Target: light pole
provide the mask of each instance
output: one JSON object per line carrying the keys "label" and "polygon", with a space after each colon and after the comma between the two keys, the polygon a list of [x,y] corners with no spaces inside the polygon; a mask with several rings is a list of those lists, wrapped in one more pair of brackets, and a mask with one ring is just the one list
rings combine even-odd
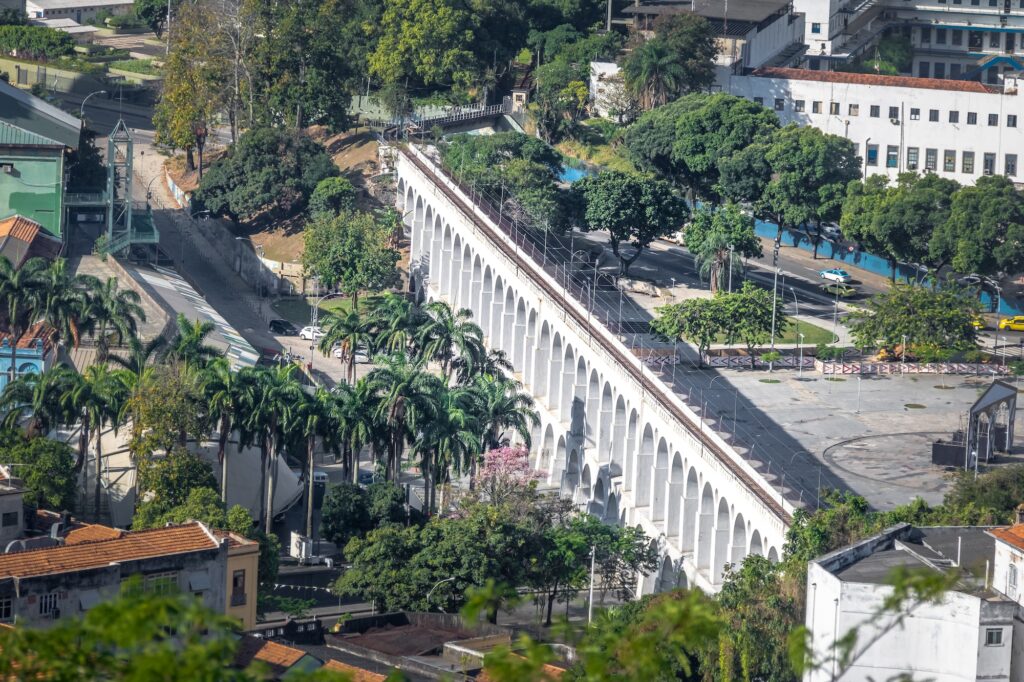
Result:
{"label": "light pole", "polygon": [[857,400],[856,409],[855,413],[859,414],[860,412],[861,385],[861,381],[862,377],[858,373],[857,377]]}
{"label": "light pole", "polygon": [[[1007,350],[1006,352],[1007,344],[1007,340],[1005,336],[1001,336],[997,338],[1003,342],[1002,366],[1005,370],[1006,364],[1006,360]],[[997,355],[998,353],[998,347],[997,349]]]}
{"label": "light pole", "polygon": [[86,103],[89,99],[95,95],[100,94],[107,94],[107,90],[99,90],[91,93],[86,96],[83,100],[80,107],[80,118],[84,120],[84,110]]}
{"label": "light pole", "polygon": [[593,545],[591,551],[590,582],[589,588],[588,611],[588,626],[592,621],[592,611],[594,591],[595,564],[596,554],[596,545]]}
{"label": "light pole", "polygon": [[776,267],[774,275],[773,286],[772,313],[771,336],[771,343],[770,348],[773,352],[775,348],[775,335],[777,311],[777,305],[776,301],[777,297],[777,292],[778,276],[781,268]]}
{"label": "light pole", "polygon": [[838,319],[838,301],[840,288],[839,287],[839,283],[836,283],[835,297],[834,302],[833,325],[833,343],[837,344],[839,340],[837,331]]}
{"label": "light pole", "polygon": [[[425,599],[429,605],[429,600],[432,594],[436,588],[442,584],[456,580],[454,576],[452,576],[441,580],[434,584],[428,592]],[[439,609],[444,612],[443,607],[442,609],[439,605]]]}
{"label": "light pole", "polygon": [[732,294],[732,285],[733,265],[734,245],[729,243],[729,267],[728,288],[728,292]]}
{"label": "light pole", "polygon": [[802,351],[804,335],[803,333],[798,333],[798,350],[799,354],[798,377],[800,379],[802,379],[802,371],[803,363],[802,365],[803,349]]}

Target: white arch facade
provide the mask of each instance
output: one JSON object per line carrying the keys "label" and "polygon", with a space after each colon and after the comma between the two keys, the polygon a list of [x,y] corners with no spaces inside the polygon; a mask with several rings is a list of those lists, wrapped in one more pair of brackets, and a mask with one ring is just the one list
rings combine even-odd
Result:
{"label": "white arch facade", "polygon": [[[484,332],[487,346],[505,350],[526,390],[534,396],[541,420],[532,442],[534,467],[545,472],[547,484],[609,523],[639,525],[659,544],[660,569],[641,581],[641,589],[648,592],[672,586],[696,586],[711,592],[720,586],[724,568],[753,553],[778,559],[793,507],[715,433],[700,429],[698,417],[651,374],[643,372],[625,347],[598,322],[589,327],[575,319],[556,282],[534,262],[520,256],[508,238],[480,211],[452,184],[443,189],[426,156],[414,149],[398,155],[398,202],[405,211],[415,211],[410,222],[415,286],[427,298],[443,298],[453,305],[469,308]],[[425,170],[410,155],[429,167]]]}

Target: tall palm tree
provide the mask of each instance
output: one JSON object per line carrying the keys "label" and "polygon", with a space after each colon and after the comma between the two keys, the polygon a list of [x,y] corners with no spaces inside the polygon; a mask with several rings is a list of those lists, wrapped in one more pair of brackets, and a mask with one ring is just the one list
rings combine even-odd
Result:
{"label": "tall palm tree", "polygon": [[475,413],[475,396],[470,389],[459,386],[449,387],[441,382],[436,397],[433,413],[417,436],[412,448],[412,454],[420,457],[421,472],[424,479],[425,501],[428,511],[432,513],[437,508],[436,493],[437,484],[450,481],[452,473],[460,475],[465,471],[473,456],[479,452],[481,442],[478,419]]}
{"label": "tall palm tree", "polygon": [[296,423],[289,425],[291,429],[305,437],[306,443],[307,473],[306,520],[306,537],[312,537],[313,529],[314,461],[316,443],[319,438],[327,449],[336,450],[339,443],[339,424],[336,418],[335,401],[333,395],[323,388],[318,388],[314,394],[302,393],[302,400],[298,408],[293,414]]}
{"label": "tall palm tree", "polygon": [[206,344],[206,339],[215,329],[213,322],[197,320],[193,322],[189,321],[182,313],[178,313],[176,320],[177,332],[170,344],[168,355],[190,367],[197,368],[202,368],[213,359],[222,355],[218,349]]}
{"label": "tall palm tree", "polygon": [[464,357],[460,356],[453,361],[456,376],[460,384],[466,385],[472,383],[476,377],[500,378],[510,375],[514,370],[514,366],[508,358],[507,353],[500,349],[490,349],[482,358]]}
{"label": "tall palm tree", "polygon": [[253,369],[245,368],[237,372],[232,370],[226,358],[220,357],[210,362],[201,372],[200,383],[207,405],[211,419],[216,421],[218,433],[218,461],[221,466],[221,500],[226,503],[227,479],[227,466],[226,447],[231,434],[244,421],[245,397],[247,387],[254,377]]}
{"label": "tall palm tree", "polygon": [[77,415],[68,413],[62,403],[62,398],[77,376],[77,372],[62,365],[58,365],[41,373],[31,373],[20,376],[12,382],[8,383],[0,397],[0,412],[3,416],[2,427],[6,429],[13,429],[30,413],[31,418],[25,431],[31,436],[42,436],[58,425],[72,423]]}
{"label": "tall palm tree", "polygon": [[66,409],[75,411],[81,420],[82,436],[80,446],[79,461],[75,464],[78,470],[84,465],[90,432],[96,435],[96,457],[94,503],[94,513],[98,515],[99,511],[102,469],[102,427],[109,421],[114,421],[115,429],[118,425],[115,420],[121,412],[124,399],[124,385],[117,374],[104,364],[95,364],[88,367],[78,380],[70,387],[64,397]]}
{"label": "tall palm tree", "polygon": [[426,317],[423,308],[410,302],[406,297],[392,292],[388,292],[374,300],[366,315],[374,338],[373,350],[387,353],[408,352],[415,346],[417,334]]}
{"label": "tall palm tree", "polygon": [[426,372],[421,361],[411,361],[403,355],[394,355],[377,358],[378,365],[367,377],[367,383],[378,397],[377,416],[388,431],[386,475],[387,480],[396,480],[404,446],[432,418],[439,381],[437,377]]}
{"label": "tall palm tree", "polygon": [[341,349],[342,359],[346,364],[346,380],[349,385],[353,384],[355,380],[355,373],[356,355],[359,350],[368,350],[373,340],[371,328],[366,319],[357,312],[353,311],[346,314],[340,315],[332,313],[327,313],[324,318],[325,322],[325,335],[320,339],[319,347],[322,352],[327,353],[337,345]]}
{"label": "tall palm tree", "polygon": [[0,301],[2,320],[11,337],[11,361],[8,380],[13,381],[17,374],[17,346],[27,332],[40,319],[39,303],[40,293],[47,262],[41,258],[30,258],[16,269],[6,257],[0,256]]}
{"label": "tall palm tree", "polygon": [[724,288],[729,272],[730,267],[734,268],[734,272],[739,272],[738,268],[742,268],[740,259],[730,259],[730,237],[725,233],[715,229],[709,233],[701,243],[699,248],[693,253],[700,277],[709,282],[712,294]]}
{"label": "tall palm tree", "polygon": [[[527,394],[520,391],[521,383],[507,378],[498,378],[478,377],[472,386],[477,399],[477,409],[482,429],[482,441],[487,450],[502,446],[502,435],[508,431],[518,434],[527,446],[531,446],[531,429],[540,422],[535,410],[533,398]],[[474,457],[471,463],[471,474],[475,476],[478,457]]]}
{"label": "tall palm tree", "polygon": [[265,490],[265,501],[261,499],[261,514],[267,534],[272,531],[276,468],[283,437],[283,426],[292,421],[292,413],[300,402],[303,391],[299,382],[294,376],[296,365],[289,364],[278,367],[257,369],[252,382],[245,387],[242,400],[248,413],[246,424],[259,439],[261,451],[261,498]]}
{"label": "tall palm tree", "polygon": [[353,385],[339,384],[333,389],[334,399],[334,418],[337,422],[338,436],[341,446],[344,476],[353,483],[358,483],[359,465],[359,454],[363,447],[369,445],[376,452],[386,451],[389,438],[378,417],[377,405],[379,401],[371,384],[365,378],[358,381]]}
{"label": "tall palm tree", "polygon": [[160,335],[147,342],[143,342],[137,336],[131,336],[128,341],[128,352],[126,356],[111,356],[109,360],[137,376],[142,376],[147,369],[159,361],[167,345],[166,339]]}
{"label": "tall palm tree", "polygon": [[[57,342],[77,348],[84,328],[88,324],[85,317],[87,305],[87,292],[99,286],[98,279],[88,275],[73,275],[68,272],[66,260],[61,258],[53,261],[41,274],[39,286],[39,299],[40,317],[50,328]],[[57,347],[55,342],[54,346],[55,352]]]}
{"label": "tall palm tree", "polygon": [[665,104],[681,93],[684,85],[686,71],[680,61],[680,56],[663,41],[654,39],[643,43],[632,51],[623,63],[623,73],[627,89],[632,94],[637,97],[644,109],[651,109]]}
{"label": "tall palm tree", "polygon": [[119,344],[138,333],[138,323],[146,319],[139,294],[130,289],[120,289],[116,278],[111,277],[104,282],[96,281],[87,293],[83,317],[88,320],[89,329],[97,341],[97,361],[105,362],[109,354],[109,334],[116,333]]}
{"label": "tall palm tree", "polygon": [[477,362],[486,355],[482,331],[479,326],[472,322],[472,312],[468,309],[453,310],[446,302],[437,300],[428,303],[424,308],[428,316],[426,323],[419,330],[418,341],[423,357],[440,363],[444,374],[450,376],[453,362],[457,358],[463,358],[468,365]]}

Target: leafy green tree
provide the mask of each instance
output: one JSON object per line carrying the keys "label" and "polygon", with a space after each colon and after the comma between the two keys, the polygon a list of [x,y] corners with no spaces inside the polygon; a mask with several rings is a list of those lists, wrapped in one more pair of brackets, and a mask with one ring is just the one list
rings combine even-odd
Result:
{"label": "leafy green tree", "polygon": [[[615,171],[606,171],[595,176],[589,176],[575,183],[574,187],[583,198],[585,207],[584,214],[587,229],[608,231],[610,247],[620,262],[620,275],[628,275],[629,266],[638,259],[653,240],[678,228],[686,217],[687,209],[685,202],[673,192],[666,181]],[[633,254],[627,257],[620,249],[625,243],[632,247]]]}
{"label": "leafy green tree", "polygon": [[374,527],[369,514],[369,497],[366,490],[356,484],[343,483],[329,487],[325,496],[321,516],[321,533],[324,538],[342,548],[354,537],[361,537]]}
{"label": "leafy green tree", "polygon": [[44,26],[0,24],[0,53],[12,56],[16,54],[21,59],[37,60],[42,61],[56,59],[60,57],[71,55],[74,51],[75,41],[68,33]]}
{"label": "leafy green tree", "polygon": [[55,427],[74,423],[77,419],[77,414],[68,410],[63,403],[64,396],[75,384],[80,377],[75,371],[62,365],[58,365],[39,373],[33,372],[22,375],[6,385],[0,397],[0,414],[3,414],[3,428],[13,430],[25,423],[25,433],[28,437],[45,436]]}
{"label": "leafy green tree", "polygon": [[963,352],[975,348],[977,344],[977,333],[972,323],[980,311],[979,301],[954,287],[933,290],[921,287],[899,286],[871,298],[864,308],[853,311],[847,319],[848,328],[857,346],[863,348],[881,347],[890,349],[902,343],[905,338],[911,347],[929,346]]}
{"label": "leafy green tree", "polygon": [[13,474],[21,479],[26,489],[24,500],[26,504],[40,508],[59,510],[74,509],[77,493],[77,473],[75,469],[75,457],[70,447],[66,444],[43,437],[26,438],[14,432],[0,432],[0,447],[4,452],[5,463],[14,464]]}
{"label": "leafy green tree", "polygon": [[334,585],[333,590],[340,595],[357,595],[376,604],[386,611],[400,610],[414,604],[423,599],[433,584],[427,584],[432,573],[413,569],[411,563],[421,549],[420,531],[419,527],[405,527],[395,524],[386,524],[367,533],[365,540],[357,537],[350,540],[344,549],[345,558],[351,564]]}
{"label": "leafy green tree", "polygon": [[1017,272],[1024,266],[1024,248],[1020,247],[1024,239],[1024,198],[1006,176],[981,176],[974,185],[959,189],[953,196],[948,220],[937,225],[929,247],[929,255],[934,265],[949,264],[956,272],[989,275]]}
{"label": "leafy green tree", "polygon": [[338,287],[353,299],[353,309],[358,310],[358,294],[364,290],[380,290],[392,284],[397,277],[396,264],[399,258],[398,251],[390,245],[391,225],[384,217],[368,213],[348,213],[332,216],[319,212],[306,227],[304,238],[303,264],[307,273],[315,277],[322,287]]}
{"label": "leafy green tree", "polygon": [[781,297],[776,297],[773,317],[773,296],[770,292],[749,282],[744,282],[741,291],[731,294],[720,295],[714,299],[723,309],[724,331],[727,344],[741,342],[745,345],[753,368],[755,347],[771,341],[773,322],[776,336],[782,335],[788,325],[788,321],[783,311],[784,303]]}
{"label": "leafy green tree", "polygon": [[307,137],[275,128],[260,127],[247,130],[220,160],[214,163],[205,174],[193,198],[195,210],[208,210],[215,215],[224,215],[236,222],[268,212],[274,217],[281,218],[293,215],[304,209],[310,196],[319,182],[325,178],[337,175],[337,169],[323,147]]}
{"label": "leafy green tree", "polygon": [[202,487],[191,488],[182,504],[170,508],[157,516],[157,505],[142,505],[133,519],[133,529],[158,528],[170,524],[180,524],[198,520],[211,528],[229,530],[247,537],[252,531],[252,519],[247,510],[238,504],[227,511],[218,493],[214,488]]}
{"label": "leafy green tree", "polygon": [[362,350],[369,351],[369,345],[373,339],[371,327],[366,317],[355,311],[351,311],[346,314],[330,312],[323,316],[323,325],[324,335],[320,340],[319,347],[323,353],[328,353],[334,348],[338,348],[341,353],[341,359],[346,365],[345,379],[349,385],[355,384],[355,366],[358,353]]}
{"label": "leafy green tree", "polygon": [[378,365],[366,378],[368,386],[377,395],[376,416],[379,423],[387,429],[387,459],[385,467],[387,480],[397,480],[404,445],[413,443],[414,437],[433,415],[442,382],[424,369],[422,361],[410,362],[404,355],[392,355],[381,359]]}
{"label": "leafy green tree", "polygon": [[674,152],[677,125],[680,118],[687,112],[701,108],[707,99],[707,95],[694,93],[644,113],[627,129],[624,138],[624,145],[629,157],[638,168],[646,172],[654,173],[674,183],[688,185],[685,167]]}
{"label": "leafy green tree", "polygon": [[316,186],[310,197],[309,204],[309,211],[311,215],[323,213],[333,216],[343,213],[353,212],[356,208],[356,189],[349,180],[341,176],[324,178]]}
{"label": "leafy green tree", "polygon": [[[133,10],[136,16],[156,34],[157,38],[161,38],[165,29],[169,4],[163,0],[136,0],[133,4]],[[180,0],[173,0],[170,4],[172,16]]]}
{"label": "leafy green tree", "polygon": [[684,92],[706,91],[715,81],[715,61],[719,53],[715,30],[706,18],[691,13],[664,14],[655,21],[654,30],[658,39],[664,41],[670,49],[680,56],[680,63],[683,72]]}
{"label": "leafy green tree", "polygon": [[[588,74],[582,73],[582,65],[571,63],[563,58],[557,58],[537,68],[534,72],[534,81],[536,85],[533,111],[538,130],[545,141],[554,142],[572,133],[579,120],[584,114],[589,95],[587,80]],[[589,61],[585,64],[589,69]]]}
{"label": "leafy green tree", "polygon": [[636,97],[643,109],[650,109],[663,105],[685,93],[687,76],[681,55],[676,54],[672,45],[663,39],[656,37],[646,41],[629,53],[621,64],[625,85],[628,91]]}
{"label": "leafy green tree", "polygon": [[393,482],[377,481],[366,487],[368,498],[368,512],[370,521],[373,527],[378,527],[387,523],[406,523],[407,517],[405,493],[401,487]]}
{"label": "leafy green tree", "polygon": [[735,259],[762,257],[763,252],[760,241],[755,232],[753,218],[744,214],[740,207],[730,202],[720,209],[701,206],[693,215],[693,219],[685,230],[686,247],[696,260],[702,277],[710,280],[712,293],[724,287],[730,273],[742,272],[742,263],[738,269]]}
{"label": "leafy green tree", "polygon": [[[477,454],[481,447],[478,408],[473,392],[462,386],[450,386],[448,380],[443,380],[435,393],[431,409],[431,417],[417,435],[412,444],[410,455],[420,458],[419,466],[424,479],[425,488],[426,514],[432,514],[437,507],[436,490],[438,483],[448,483],[453,476],[474,471]],[[442,501],[442,509],[447,505]]]}
{"label": "leafy green tree", "polygon": [[[176,508],[186,505],[193,491],[199,489],[217,490],[217,484],[210,466],[202,459],[186,450],[176,449],[164,456],[147,463],[140,467],[138,488],[143,500],[138,506],[134,522],[143,527],[151,527],[161,518]],[[201,500],[193,501],[198,505]]]}
{"label": "leafy green tree", "polygon": [[657,315],[650,323],[651,330],[655,335],[671,341],[684,340],[697,345],[699,353],[698,365],[703,366],[703,357],[726,325],[725,311],[720,303],[714,299],[699,298],[686,300],[676,304],[670,304],[656,309]]}

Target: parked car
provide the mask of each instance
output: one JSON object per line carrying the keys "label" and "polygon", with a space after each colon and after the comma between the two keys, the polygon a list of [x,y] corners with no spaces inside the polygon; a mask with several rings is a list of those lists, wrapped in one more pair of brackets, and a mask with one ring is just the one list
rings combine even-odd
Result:
{"label": "parked car", "polygon": [[845,284],[851,281],[852,277],[844,270],[836,268],[819,271],[819,276],[823,279],[834,282]]}
{"label": "parked car", "polygon": [[286,320],[282,319],[274,319],[269,322],[269,331],[272,333],[285,336],[294,336],[299,334],[298,330],[293,324]]}
{"label": "parked car", "polygon": [[299,337],[304,340],[318,340],[325,335],[320,327],[306,326],[299,333]]}
{"label": "parked car", "polygon": [[842,234],[839,225],[835,223],[823,223],[821,226],[821,233],[826,238],[834,241],[838,241],[842,239]]}
{"label": "parked car", "polygon": [[999,320],[998,329],[1001,330],[1024,331],[1024,316],[1013,316],[1015,317],[1002,318]]}
{"label": "parked car", "polygon": [[971,323],[975,330],[982,330],[986,328],[986,323],[983,317],[979,315],[973,317]]}
{"label": "parked car", "polygon": [[832,296],[838,295],[841,298],[845,298],[853,296],[857,294],[858,290],[855,288],[846,284],[835,282],[827,282],[822,284],[822,290]]}

